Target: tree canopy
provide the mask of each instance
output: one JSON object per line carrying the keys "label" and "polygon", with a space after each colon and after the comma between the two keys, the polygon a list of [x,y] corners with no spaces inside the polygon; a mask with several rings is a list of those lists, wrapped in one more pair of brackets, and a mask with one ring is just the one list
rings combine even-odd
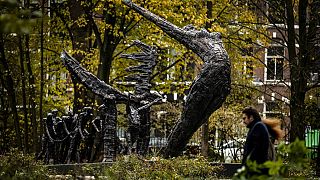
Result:
{"label": "tree canopy", "polygon": [[[37,146],[39,139],[39,135],[43,129],[41,118],[52,109],[57,108],[62,116],[66,110],[75,110],[88,105],[96,105],[95,97],[83,88],[81,84],[71,77],[60,61],[60,52],[64,49],[72,53],[79,62],[91,72],[106,82],[123,91],[129,91],[130,87],[124,86],[125,76],[129,74],[124,69],[135,62],[119,57],[123,53],[130,53],[137,50],[131,46],[132,41],[137,39],[147,44],[157,46],[159,55],[153,78],[154,90],[168,94],[174,91],[183,97],[202,64],[199,58],[174,40],[169,37],[158,28],[127,7],[119,0],[82,1],[78,0],[51,1],[51,4],[11,1],[1,1],[0,7],[1,41],[0,89],[1,97],[0,115],[3,120],[0,125],[3,136],[1,140],[4,151],[11,147],[19,147],[26,150],[29,145]],[[208,1],[200,1],[196,0],[184,1],[179,0],[163,1],[152,0],[144,1],[137,0],[134,2],[157,14],[180,27],[193,23],[197,28],[205,28],[222,34],[224,44],[232,62],[232,90],[223,107],[215,113],[210,121],[212,128],[217,125],[224,113],[231,122],[236,121],[238,112],[246,105],[254,104],[261,89],[256,89],[252,82],[255,77],[253,73],[253,68],[260,68],[266,65],[260,57],[264,50],[272,40],[267,30],[270,24],[276,25],[279,19],[270,19],[261,8],[259,1],[230,1],[226,0]],[[289,56],[287,60],[290,67],[291,74],[290,99],[293,138],[297,136],[303,139],[302,130],[307,120],[300,121],[305,111],[306,93],[317,93],[318,84],[308,84],[309,67],[317,67],[318,54],[314,48],[316,43],[317,8],[318,2],[314,1],[306,6],[301,2],[266,1],[276,14],[283,19],[286,26],[274,26],[283,33]],[[299,33],[293,28],[296,23],[305,28],[299,29]],[[165,110],[165,106],[159,106],[157,110],[161,111]],[[299,42],[299,50],[295,47],[295,42]],[[212,6],[207,5],[211,2]]]}

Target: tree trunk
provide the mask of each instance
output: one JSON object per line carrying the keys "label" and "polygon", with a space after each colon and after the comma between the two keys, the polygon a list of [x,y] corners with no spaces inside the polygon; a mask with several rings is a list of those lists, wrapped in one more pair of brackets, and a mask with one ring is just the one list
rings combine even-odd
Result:
{"label": "tree trunk", "polygon": [[[90,29],[89,25],[84,26],[80,26],[76,23],[71,26],[71,27],[72,34],[70,34],[72,41],[72,49],[75,50],[80,50],[85,52],[88,51],[88,44],[86,38],[88,38],[90,34]],[[68,5],[70,12],[70,17],[73,22],[79,19],[85,12],[83,6],[81,5],[81,1],[75,0],[70,0],[68,1]],[[88,98],[80,95],[83,95],[85,90],[87,89],[83,88],[80,89],[77,80],[73,79],[74,91],[74,92],[73,112],[76,113],[84,106],[80,103],[79,99],[84,98],[82,99]],[[80,53],[76,53],[72,56],[80,63],[84,57],[84,55]]]}
{"label": "tree trunk", "polygon": [[0,154],[2,154],[9,151],[9,146],[10,142],[9,142],[7,133],[6,133],[8,126],[9,109],[7,99],[8,96],[7,95],[6,89],[4,88],[5,84],[5,81],[2,72],[4,72],[0,65],[0,103],[0,109],[1,115],[0,117],[3,121],[3,125],[2,130],[0,125],[0,130],[3,132],[0,132],[2,135],[0,138],[2,138],[2,140],[0,140],[4,143],[0,145]]}
{"label": "tree trunk", "polygon": [[24,116],[24,147],[23,149],[25,153],[28,153],[29,148],[28,144],[29,140],[28,136],[29,137],[28,116],[28,112],[26,106],[27,101],[26,98],[26,87],[25,78],[24,59],[23,55],[24,55],[23,49],[22,44],[23,46],[22,39],[21,35],[19,35],[18,38],[18,44],[20,55],[20,62],[21,74],[22,92],[22,100],[23,108],[22,108]]}
{"label": "tree trunk", "polygon": [[[304,113],[305,107],[304,101],[305,97],[305,93],[302,91],[298,89],[304,85],[302,85],[302,82],[300,87],[299,88],[299,83],[297,83],[291,85],[291,92],[290,111],[291,128],[290,131],[290,142],[292,142],[297,138],[301,139],[299,140],[304,140],[305,134],[304,135],[305,129],[304,131],[305,125],[305,111]],[[291,70],[291,72],[295,72],[293,71]],[[292,78],[291,81],[293,80]]]}
{"label": "tree trunk", "polygon": [[209,129],[208,122],[207,122],[203,124],[201,130],[201,152],[202,156],[206,157],[206,158],[208,157],[209,143],[208,145],[209,137]]}
{"label": "tree trunk", "polygon": [[[38,142],[37,127],[38,126],[36,120],[36,99],[35,80],[31,64],[30,55],[30,37],[27,33],[27,35],[25,35],[25,48],[26,46],[25,56],[28,73],[29,89],[29,103],[30,115],[32,131],[32,142],[34,143]],[[29,9],[30,5],[30,0],[26,0],[25,3],[25,8],[28,9]],[[32,147],[35,149],[32,149],[33,152],[37,152],[36,151],[34,144]]]}
{"label": "tree trunk", "polygon": [[[308,50],[311,51],[311,59],[316,59],[316,51],[314,47],[315,47],[315,43],[318,41],[313,41],[317,38],[318,28],[318,22],[319,18],[320,0],[314,0],[312,4],[310,4],[311,10],[310,15],[310,19],[308,31],[308,41],[307,39],[308,45]],[[319,177],[320,177],[320,133],[318,133],[318,145],[317,149],[316,168],[316,176]],[[317,127],[319,130],[320,126]]]}
{"label": "tree trunk", "polygon": [[[208,157],[209,143],[208,145],[209,137],[209,120],[207,120],[207,122],[202,125],[202,129],[201,134],[202,132],[201,141],[201,153],[204,157]],[[206,24],[206,29],[209,30],[207,29],[211,28],[212,23],[211,22],[212,14],[212,10],[213,6],[212,1],[208,0],[207,1],[207,17],[209,21]]]}
{"label": "tree trunk", "polygon": [[116,46],[114,33],[113,30],[114,26],[115,28],[116,20],[116,10],[114,5],[112,5],[112,2],[109,2],[105,4],[105,8],[109,9],[108,10],[104,10],[103,15],[105,23],[111,27],[112,28],[109,28],[105,29],[104,33],[103,42],[101,36],[99,37],[101,41],[100,43],[101,43],[99,47],[100,49],[100,64],[98,68],[98,78],[109,84],[110,72],[113,58],[113,54]]}
{"label": "tree trunk", "polygon": [[[296,138],[303,139],[304,137],[304,110],[305,108],[304,101],[306,89],[306,82],[304,73],[303,61],[305,59],[301,59],[303,55],[303,48],[301,52],[300,50],[300,54],[298,57],[296,54],[295,39],[296,33],[294,28],[295,22],[293,11],[293,5],[291,0],[286,1],[287,20],[288,30],[288,51],[290,63],[290,75],[291,85],[290,114],[291,125],[290,134],[290,141],[294,141]],[[302,19],[299,18],[300,25],[305,23],[302,16]],[[305,42],[300,42],[300,47]],[[303,12],[300,12],[299,16],[303,14]],[[298,31],[301,32],[304,28]],[[303,41],[303,38],[299,41]]]}
{"label": "tree trunk", "polygon": [[109,84],[109,80],[110,76],[111,66],[113,58],[112,58],[114,50],[113,50],[114,48],[110,45],[111,43],[106,42],[104,43],[108,43],[108,45],[104,45],[103,49],[100,49],[100,62],[98,70],[98,78],[102,80],[106,83]]}
{"label": "tree trunk", "polygon": [[319,177],[320,177],[320,133],[318,133],[318,144],[317,151],[316,166],[316,176]]}
{"label": "tree trunk", "polygon": [[73,114],[74,114],[78,113],[81,108],[79,100],[80,96],[79,92],[79,88],[78,83],[76,79],[72,77],[73,88],[74,92],[73,90],[74,95],[73,104]]}
{"label": "tree trunk", "polygon": [[[40,49],[41,53],[40,62],[40,92],[39,97],[40,95],[39,110],[40,130],[40,134],[42,135],[44,131],[44,125],[42,120],[43,118],[43,104],[44,86],[44,65],[43,67],[44,61],[44,12],[45,14],[44,7],[44,0],[42,0],[41,3],[41,8],[42,16],[41,21],[40,38]],[[40,141],[39,141],[36,143],[35,144],[38,152],[39,149],[37,145],[38,144],[40,144]]]}
{"label": "tree trunk", "polygon": [[[25,56],[26,60],[28,73],[29,89],[29,105],[31,117],[30,115],[32,131],[32,137],[33,143],[38,142],[37,127],[38,126],[36,120],[36,102],[35,97],[36,99],[35,84],[35,80],[33,72],[31,65],[30,52],[29,42],[30,38],[29,35],[26,35],[25,45],[26,47],[26,54],[25,52],[26,58]],[[37,151],[35,150],[37,149],[33,149],[33,152]]]}
{"label": "tree trunk", "polygon": [[13,78],[12,79],[12,74],[9,68],[9,66],[5,56],[4,42],[4,38],[2,33],[0,33],[0,57],[1,63],[6,71],[5,72],[5,76],[7,84],[6,83],[7,89],[7,93],[8,91],[10,105],[11,109],[11,113],[13,114],[14,123],[16,136],[16,143],[18,147],[19,150],[22,150],[22,145],[20,129],[19,122],[19,118],[16,105],[16,97]]}

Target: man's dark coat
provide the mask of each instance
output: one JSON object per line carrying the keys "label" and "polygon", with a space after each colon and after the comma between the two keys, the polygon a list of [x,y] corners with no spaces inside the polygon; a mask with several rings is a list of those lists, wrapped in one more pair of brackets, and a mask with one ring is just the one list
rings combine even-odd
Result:
{"label": "man's dark coat", "polygon": [[246,160],[249,159],[252,161],[256,161],[258,164],[262,164],[268,160],[269,139],[269,134],[266,125],[262,123],[262,122],[258,120],[254,120],[248,125],[249,131],[247,135],[246,142],[244,148],[244,154],[242,164],[245,164]]}

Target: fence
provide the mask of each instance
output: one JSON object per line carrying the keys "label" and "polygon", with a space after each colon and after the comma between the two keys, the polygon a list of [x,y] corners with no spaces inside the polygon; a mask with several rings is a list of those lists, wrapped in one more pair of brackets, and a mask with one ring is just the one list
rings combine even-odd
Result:
{"label": "fence", "polygon": [[[240,162],[242,158],[243,147],[245,140],[244,138],[237,138],[227,134],[225,130],[217,129],[213,136],[210,136],[209,141],[209,153],[210,159],[216,162],[229,162],[227,163],[236,162]],[[161,148],[166,146],[168,139],[167,134],[162,136],[158,133],[155,133],[156,129],[151,129],[150,139],[149,144],[149,155],[157,154],[157,153]],[[185,154],[190,155],[195,155],[200,154],[201,150],[201,129],[199,129],[193,136],[190,140],[188,144],[186,149]],[[125,128],[119,127],[118,126],[117,135],[124,144],[127,144],[128,133]],[[237,137],[241,137],[238,133]]]}
{"label": "fence", "polygon": [[307,127],[305,133],[305,140],[306,146],[309,150],[307,157],[312,159],[316,159],[318,156],[319,139],[320,131],[319,129],[312,129],[311,127]]}
{"label": "fence", "polygon": [[[227,163],[240,162],[242,158],[244,142],[245,142],[244,132],[240,132],[233,136],[228,135],[225,131],[221,129],[217,129],[214,137],[210,137],[209,142],[209,155],[212,160],[218,162],[225,162]],[[319,139],[320,131],[319,129],[311,129],[311,127],[307,127],[305,134],[305,140],[306,146],[309,150],[307,157],[313,159],[317,158],[318,154]],[[155,154],[163,147],[167,144],[167,136],[160,136],[153,132],[156,131],[153,129],[150,137],[149,146],[149,154]],[[201,129],[194,134],[187,147],[188,151],[185,153],[190,154],[199,154],[201,150]],[[118,136],[122,142],[126,143],[127,132],[126,132],[125,128],[118,128]]]}
{"label": "fence", "polygon": [[[153,128],[151,130],[149,144],[149,153],[151,154],[155,154],[162,148],[166,146],[168,139],[168,134],[154,133],[158,130]],[[187,146],[187,149],[192,151],[190,152],[185,152],[187,153],[196,154],[200,153],[201,135],[201,131],[197,131],[190,140]],[[122,142],[122,143],[127,144],[128,140],[128,133],[125,127],[118,127],[117,130],[117,135]]]}

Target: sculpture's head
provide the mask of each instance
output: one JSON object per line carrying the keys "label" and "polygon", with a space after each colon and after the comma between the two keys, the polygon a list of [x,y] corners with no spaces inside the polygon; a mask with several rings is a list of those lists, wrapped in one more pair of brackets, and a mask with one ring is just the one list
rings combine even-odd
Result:
{"label": "sculpture's head", "polygon": [[58,114],[58,110],[57,109],[53,109],[52,111],[52,115],[56,117]]}
{"label": "sculpture's head", "polygon": [[53,120],[52,113],[47,113],[46,121],[47,125],[52,125],[53,124]]}
{"label": "sculpture's head", "polygon": [[209,32],[205,29],[202,29],[198,30],[192,25],[188,25],[182,28],[184,36],[184,38],[180,41],[187,47],[197,54],[204,62],[210,62],[222,59],[226,59],[224,58],[216,57],[221,55],[226,56],[226,53],[223,47],[221,33],[217,32]]}
{"label": "sculpture's head", "polygon": [[[207,39],[215,43],[222,43],[221,38],[221,33],[217,32],[209,32],[205,29],[203,28],[199,30],[197,30],[197,28],[190,24],[190,25],[185,26],[181,29],[185,31],[184,33],[186,34],[185,38],[190,38],[191,42],[193,40],[198,41],[202,39]],[[206,41],[204,42],[209,42],[207,41]]]}
{"label": "sculpture's head", "polygon": [[47,113],[47,119],[50,118],[52,118],[52,113]]}
{"label": "sculpture's head", "polygon": [[92,115],[93,117],[93,111],[92,107],[84,107],[84,111],[86,114],[86,115],[91,117]]}
{"label": "sculpture's head", "polygon": [[[131,0],[122,0],[125,4],[140,14],[150,21],[154,23],[159,27],[166,33],[171,37],[175,39],[197,54],[204,62],[211,62],[216,60],[220,61],[220,59],[225,60],[227,56],[225,51],[222,45],[221,37],[221,33],[209,33],[206,29],[197,30],[194,26],[190,25],[184,26],[186,27],[181,28],[158,16],[143,8],[131,2]],[[215,52],[213,52],[217,50],[221,52],[219,53],[222,54],[223,58],[215,57]]]}
{"label": "sculpture's head", "polygon": [[66,114],[68,115],[66,116],[73,116],[73,112],[70,110],[68,110]]}

